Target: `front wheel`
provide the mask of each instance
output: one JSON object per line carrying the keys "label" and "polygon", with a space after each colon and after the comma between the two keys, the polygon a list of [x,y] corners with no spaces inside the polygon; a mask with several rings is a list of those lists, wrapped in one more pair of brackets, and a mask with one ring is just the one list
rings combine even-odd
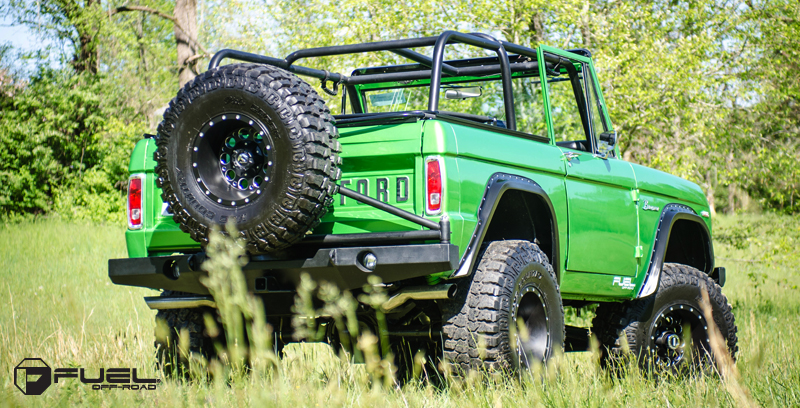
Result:
{"label": "front wheel", "polygon": [[[602,346],[601,360],[606,367],[615,367],[629,356],[636,358],[643,369],[656,369],[677,373],[700,370],[710,367],[713,357],[709,336],[709,322],[704,315],[701,304],[703,289],[708,293],[714,325],[720,330],[728,351],[734,358],[737,351],[737,329],[731,307],[721,289],[707,274],[687,265],[667,263],[663,266],[658,290],[654,296],[627,302],[601,305],[593,322],[593,331],[597,333]],[[625,351],[624,342],[627,342],[629,351]]]}

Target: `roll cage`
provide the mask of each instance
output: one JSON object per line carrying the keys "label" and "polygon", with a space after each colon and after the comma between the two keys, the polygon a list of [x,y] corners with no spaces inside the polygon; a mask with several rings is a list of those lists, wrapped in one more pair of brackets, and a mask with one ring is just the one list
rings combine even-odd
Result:
{"label": "roll cage", "polygon": [[[214,55],[209,64],[209,70],[218,67],[224,58],[275,66],[299,75],[321,79],[323,90],[335,96],[340,85],[347,86],[347,92],[343,97],[343,108],[348,94],[355,101],[359,96],[355,85],[430,79],[430,85],[427,111],[411,112],[412,116],[439,113],[439,98],[443,77],[473,77],[499,74],[502,85],[506,128],[512,131],[517,130],[512,81],[512,73],[535,73],[554,72],[561,67],[572,67],[571,62],[563,57],[542,50],[541,48],[533,49],[497,39],[482,33],[464,33],[447,30],[438,36],[304,49],[293,52],[282,59],[230,49],[221,50]],[[294,64],[299,59],[375,52],[388,51],[411,60],[416,63],[373,68],[356,69],[351,76],[302,66]],[[444,61],[445,46],[452,44],[463,44],[496,52],[496,57],[466,59],[451,61]],[[377,119],[377,115],[388,118],[399,116],[395,114],[366,115],[357,108],[355,114],[364,116],[350,117],[350,120],[362,121],[368,115],[372,119]],[[432,57],[416,52],[413,48],[433,46]],[[585,58],[591,57],[590,51],[583,49],[568,51]],[[329,81],[333,83],[332,89],[326,88]],[[540,68],[539,61],[544,61],[544,66]],[[398,112],[408,117],[409,112]]]}

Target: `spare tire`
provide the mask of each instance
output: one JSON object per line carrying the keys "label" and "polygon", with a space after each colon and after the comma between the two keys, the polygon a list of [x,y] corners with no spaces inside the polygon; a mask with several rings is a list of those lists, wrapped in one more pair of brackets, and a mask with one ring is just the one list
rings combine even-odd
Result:
{"label": "spare tire", "polygon": [[310,85],[289,72],[275,67],[255,64],[232,64],[208,70],[184,86],[170,103],[158,128],[155,153],[157,184],[162,190],[162,199],[171,206],[174,220],[196,241],[207,245],[210,227],[234,222],[251,253],[267,252],[283,249],[298,241],[319,223],[337,190],[335,182],[341,176],[338,135],[333,119],[325,103]]}

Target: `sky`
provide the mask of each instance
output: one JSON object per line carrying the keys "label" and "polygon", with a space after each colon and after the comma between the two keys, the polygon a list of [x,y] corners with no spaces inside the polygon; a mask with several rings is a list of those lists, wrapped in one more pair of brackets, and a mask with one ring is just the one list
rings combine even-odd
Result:
{"label": "sky", "polygon": [[27,27],[19,25],[13,25],[13,22],[9,16],[5,15],[0,20],[0,44],[11,43],[16,49],[31,50],[35,49],[36,39],[35,33],[28,29]]}
{"label": "sky", "polygon": [[[0,45],[10,44],[16,51],[27,52],[33,51],[54,44],[50,40],[37,36],[35,31],[23,25],[14,25],[12,19],[7,15],[0,17]],[[3,61],[22,71],[23,74],[29,74],[35,67],[35,62],[31,60],[25,61],[15,60],[17,61]],[[52,60],[53,65],[57,64],[57,57]]]}

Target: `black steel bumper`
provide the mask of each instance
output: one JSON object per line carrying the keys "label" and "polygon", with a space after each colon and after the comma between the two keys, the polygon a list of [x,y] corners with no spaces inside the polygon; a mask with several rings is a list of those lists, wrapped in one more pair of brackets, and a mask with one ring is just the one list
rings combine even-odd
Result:
{"label": "black steel bumper", "polygon": [[[306,273],[314,280],[331,282],[343,289],[354,289],[363,287],[370,275],[377,275],[386,283],[456,269],[459,262],[459,253],[456,244],[429,244],[364,247],[322,248],[306,257],[287,259],[274,258],[267,255],[254,256],[243,269],[249,290],[256,293],[283,292],[288,288],[294,289],[299,281],[301,274]],[[114,284],[204,294],[209,294],[208,290],[200,282],[200,277],[208,274],[199,268],[206,256],[202,253],[197,254],[138,258],[109,259],[109,277]],[[377,258],[377,265],[372,272],[361,264],[366,253],[373,253]]]}

